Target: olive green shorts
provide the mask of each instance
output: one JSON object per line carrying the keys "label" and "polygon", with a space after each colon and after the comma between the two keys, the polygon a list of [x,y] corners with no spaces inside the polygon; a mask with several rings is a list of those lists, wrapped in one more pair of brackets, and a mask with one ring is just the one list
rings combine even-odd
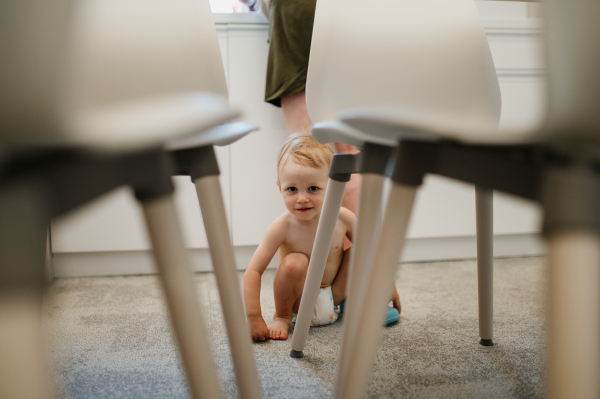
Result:
{"label": "olive green shorts", "polygon": [[269,33],[270,43],[268,59],[265,95],[265,101],[280,107],[280,98],[301,92],[305,90],[316,1],[317,0],[272,0],[270,4],[269,13],[270,28]]}

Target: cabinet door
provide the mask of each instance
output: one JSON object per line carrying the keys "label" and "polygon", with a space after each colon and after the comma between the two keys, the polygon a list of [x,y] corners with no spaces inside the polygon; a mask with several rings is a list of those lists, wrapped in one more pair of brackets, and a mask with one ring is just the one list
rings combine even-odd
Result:
{"label": "cabinet door", "polygon": [[131,189],[123,187],[113,191],[73,211],[62,217],[52,221],[51,228],[52,252],[59,253],[117,251],[143,250],[151,248],[144,223],[142,211],[136,203]]}
{"label": "cabinet door", "polygon": [[[502,110],[500,126],[509,129],[524,129],[537,127],[544,118],[545,102],[545,92],[544,69],[541,53],[542,45],[538,21],[525,19],[515,20],[483,20],[498,76],[502,98]],[[410,238],[474,236],[475,232],[474,190],[473,186],[437,176],[428,176],[418,195],[408,234]],[[542,214],[538,204],[505,194],[496,192],[494,196],[494,234],[526,234],[539,233]],[[513,8],[503,8],[507,12],[516,10]]]}
{"label": "cabinet door", "polygon": [[285,210],[276,182],[276,160],[279,150],[287,136],[284,120],[280,109],[264,102],[264,93],[268,46],[267,39],[268,33],[266,25],[240,25],[237,29],[229,28],[229,80],[230,100],[232,105],[240,107],[244,112],[241,120],[257,124],[261,130],[248,136],[231,146],[231,185],[233,232],[233,243],[237,246],[247,246],[258,245],[270,223]]}

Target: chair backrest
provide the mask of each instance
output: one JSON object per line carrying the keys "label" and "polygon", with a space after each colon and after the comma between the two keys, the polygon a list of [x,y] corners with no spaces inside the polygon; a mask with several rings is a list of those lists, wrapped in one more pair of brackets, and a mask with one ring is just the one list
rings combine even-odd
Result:
{"label": "chair backrest", "polygon": [[563,142],[580,149],[591,150],[597,154],[600,143],[600,2],[584,0],[549,0],[545,2],[546,14],[547,49],[546,49],[548,81],[548,119],[546,129],[552,140]]}
{"label": "chair backrest", "polygon": [[497,124],[499,120],[501,103],[499,86],[493,61],[481,20],[473,0],[379,0],[368,2],[361,0],[336,1],[332,0],[318,0],[317,5],[312,40],[306,92],[308,108],[312,121],[337,120],[341,110],[363,106],[403,107],[425,112],[460,115],[477,122]]}
{"label": "chair backrest", "polygon": [[[14,85],[11,91],[19,97],[29,96],[32,88],[49,87],[44,94],[46,101],[32,112],[30,108],[32,100],[25,101],[18,114],[8,115],[13,127],[18,127],[23,115],[45,115],[49,116],[27,129],[11,132],[11,140],[21,143],[42,138],[47,142],[49,134],[68,142],[68,135],[77,133],[63,128],[62,121],[81,111],[109,105],[180,93],[204,91],[227,95],[227,85],[215,27],[208,0],[80,0],[73,2],[63,0],[49,4],[61,3],[60,15],[49,21],[41,14],[38,19],[43,27],[52,25],[52,47],[47,50],[45,62],[54,73],[44,73],[45,67],[37,68],[29,75],[40,82],[35,85]],[[34,61],[37,56],[33,53],[46,41],[38,26],[28,23],[28,27],[34,31],[37,42],[30,48],[23,46],[12,52],[24,54],[22,64]],[[38,15],[38,2],[22,0],[30,5],[22,14]],[[12,24],[11,28],[1,28],[7,31],[2,40],[8,42],[13,29],[24,30]],[[5,98],[7,93],[0,93],[3,104],[10,104],[10,98]],[[10,46],[19,46],[11,41]],[[16,77],[19,71],[12,71]]]}

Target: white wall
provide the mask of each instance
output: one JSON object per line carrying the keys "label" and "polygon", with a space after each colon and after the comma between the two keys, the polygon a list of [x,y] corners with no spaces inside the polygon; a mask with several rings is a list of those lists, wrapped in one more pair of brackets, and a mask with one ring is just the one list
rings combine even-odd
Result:
{"label": "white wall", "polygon": [[[280,110],[263,102],[267,51],[267,26],[258,15],[238,15],[216,16],[220,44],[229,86],[231,104],[242,108],[244,113],[241,119],[259,125],[261,129],[227,148],[219,148],[217,154],[222,172],[221,180],[232,231],[233,244],[237,247],[253,247],[259,243],[269,223],[285,209],[275,184],[275,166],[276,156],[286,136],[284,123]],[[542,116],[543,67],[540,60],[540,37],[539,20],[527,18],[530,11],[526,4],[510,2],[477,2],[489,40],[501,85],[503,110],[501,123],[506,126],[535,125]],[[116,251],[144,251],[150,248],[141,214],[128,189],[119,189],[52,223],[52,248],[55,255],[78,253],[112,253]],[[408,234],[411,239],[427,239],[435,237],[470,237],[475,235],[474,191],[472,186],[440,177],[428,177],[420,190]],[[502,235],[536,234],[539,230],[540,210],[533,204],[498,193],[495,197],[495,234]],[[206,248],[207,244],[194,190],[189,178],[175,177],[180,218],[188,248]]]}

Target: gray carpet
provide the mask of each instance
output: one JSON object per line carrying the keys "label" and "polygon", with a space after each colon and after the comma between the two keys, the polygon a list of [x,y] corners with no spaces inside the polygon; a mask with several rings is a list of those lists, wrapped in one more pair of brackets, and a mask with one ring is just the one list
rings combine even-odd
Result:
{"label": "gray carpet", "polygon": [[[396,279],[403,307],[401,321],[383,330],[380,348],[368,389],[368,398],[532,398],[543,397],[544,313],[544,258],[496,259],[495,268],[495,347],[483,347],[478,344],[476,265],[474,261],[403,264]],[[46,329],[55,377],[62,396],[72,398],[182,398],[189,397],[172,334],[166,315],[159,283],[155,276],[63,279],[52,282],[46,304]],[[265,398],[331,398],[333,394],[342,319],[333,325],[311,328],[304,359],[289,358],[290,341],[271,341],[253,344]],[[213,351],[226,397],[238,397],[213,273],[196,275],[198,291],[211,337]],[[273,270],[264,274],[261,297],[263,313],[268,324],[274,311],[272,292]]]}

